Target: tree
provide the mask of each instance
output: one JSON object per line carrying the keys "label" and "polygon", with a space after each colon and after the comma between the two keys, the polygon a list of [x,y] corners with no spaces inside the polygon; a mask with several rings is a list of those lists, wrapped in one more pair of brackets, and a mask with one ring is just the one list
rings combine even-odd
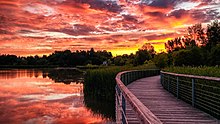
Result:
{"label": "tree", "polygon": [[197,47],[196,42],[196,41],[190,38],[186,38],[188,37],[182,39],[186,49],[192,49],[193,47]]}
{"label": "tree", "polygon": [[116,56],[114,59],[114,64],[117,66],[121,66],[125,65],[126,62],[122,56]]}
{"label": "tree", "polygon": [[203,58],[199,49],[200,48],[194,48],[191,50],[182,50],[174,52],[172,56],[173,56],[173,62],[175,66],[198,66],[202,64],[203,60]]}
{"label": "tree", "polygon": [[219,20],[215,20],[215,21],[210,24],[212,25],[208,25],[207,28],[207,34],[208,42],[206,46],[208,50],[211,50],[211,48],[216,46],[216,45],[220,43],[220,22],[217,21]]}
{"label": "tree", "polygon": [[188,27],[188,36],[192,39],[197,42],[197,44],[205,45],[207,40],[206,40],[205,36],[204,27],[203,29],[201,24],[196,24],[190,27]]}
{"label": "tree", "polygon": [[140,65],[145,64],[143,63],[147,60],[150,60],[152,57],[150,53],[148,52],[150,51],[144,50],[139,49],[136,53],[134,60],[134,61],[133,65],[137,66],[135,65]]}
{"label": "tree", "polygon": [[156,66],[160,68],[163,68],[168,66],[168,54],[164,53],[160,53],[156,55],[155,56],[153,60]]}
{"label": "tree", "polygon": [[166,44],[165,42],[165,47],[168,52],[172,52],[174,48],[174,44],[173,40],[168,40]]}
{"label": "tree", "polygon": [[211,51],[210,55],[208,61],[209,59],[209,65],[213,66],[218,65],[220,65],[220,45],[217,46],[212,48]]}
{"label": "tree", "polygon": [[141,50],[146,50],[151,54],[152,58],[155,54],[156,53],[153,46],[149,43],[145,43],[140,49]]}

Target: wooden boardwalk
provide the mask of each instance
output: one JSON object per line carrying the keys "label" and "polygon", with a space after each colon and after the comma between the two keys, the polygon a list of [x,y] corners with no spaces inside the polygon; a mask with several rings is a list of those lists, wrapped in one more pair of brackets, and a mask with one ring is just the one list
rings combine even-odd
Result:
{"label": "wooden boardwalk", "polygon": [[[136,81],[135,81],[127,86],[130,91],[146,106],[149,110],[165,124],[220,124],[220,120],[218,120],[207,114],[197,109],[192,107],[191,105],[184,102],[178,99],[171,94],[162,87],[160,83],[160,77],[158,76],[152,76],[154,77],[143,78]],[[139,122],[129,104],[127,102],[126,107],[126,114],[129,123],[137,124]]]}

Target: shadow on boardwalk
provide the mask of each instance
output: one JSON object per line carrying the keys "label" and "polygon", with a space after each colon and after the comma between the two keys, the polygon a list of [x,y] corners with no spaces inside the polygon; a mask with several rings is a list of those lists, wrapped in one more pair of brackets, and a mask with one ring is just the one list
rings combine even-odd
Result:
{"label": "shadow on boardwalk", "polygon": [[[220,124],[220,120],[218,120],[207,114],[195,108],[194,108],[190,105],[176,98],[162,87],[160,83],[160,76],[152,76],[154,77],[143,78],[136,81],[127,86],[128,88],[142,103],[155,115],[164,123],[171,124]],[[131,108],[127,103],[126,113],[128,120],[129,123],[138,123],[138,121],[135,116],[134,113]]]}

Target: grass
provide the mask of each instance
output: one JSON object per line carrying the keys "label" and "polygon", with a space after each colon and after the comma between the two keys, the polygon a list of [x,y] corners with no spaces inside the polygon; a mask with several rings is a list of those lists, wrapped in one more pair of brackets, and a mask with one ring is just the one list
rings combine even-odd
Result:
{"label": "grass", "polygon": [[198,67],[191,67],[185,66],[187,67],[171,67],[163,69],[163,71],[172,72],[182,74],[187,74],[194,75],[205,76],[216,77],[220,77],[220,67],[216,66],[217,67],[208,67],[204,66]]}
{"label": "grass", "polygon": [[[106,115],[107,118],[111,117],[114,121],[115,107],[114,109],[115,97],[115,89],[116,83],[115,78],[118,73],[122,71],[129,70],[141,70],[152,69],[156,69],[156,66],[153,64],[147,64],[149,65],[135,66],[137,67],[129,66],[112,66],[103,68],[93,69],[87,70],[84,80],[84,96],[88,99],[92,99],[98,103],[103,103],[103,105],[101,105],[97,108],[89,108],[92,109],[100,109],[96,111],[99,111],[102,115]],[[109,105],[109,110],[113,110],[112,111],[108,111],[106,114],[104,111],[100,111],[102,110],[102,106],[106,106],[105,105],[103,101],[108,102],[113,104]],[[90,105],[88,104],[85,99],[85,102],[86,106],[88,106]],[[90,107],[94,107],[92,106],[90,106]]]}
{"label": "grass", "polygon": [[119,72],[127,70],[139,70],[152,69],[156,69],[156,66],[153,64],[147,64],[149,65],[135,66],[137,67],[129,66],[112,66],[104,68],[94,69],[87,70],[85,77],[84,84],[84,91],[85,93],[89,92],[89,93],[93,92],[94,94],[94,96],[98,96],[100,98],[105,97],[103,98],[108,98],[114,94],[115,94],[115,90],[114,89],[116,84],[115,79],[116,76]]}

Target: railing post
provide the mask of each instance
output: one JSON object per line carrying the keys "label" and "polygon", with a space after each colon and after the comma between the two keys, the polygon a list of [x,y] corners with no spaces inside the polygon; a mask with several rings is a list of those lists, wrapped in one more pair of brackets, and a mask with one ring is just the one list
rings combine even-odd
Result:
{"label": "railing post", "polygon": [[129,78],[128,80],[129,76],[129,73],[126,73],[126,82],[124,82],[125,86],[128,84]]}
{"label": "railing post", "polygon": [[170,75],[168,75],[168,91],[170,91]]}
{"label": "railing post", "polygon": [[161,74],[162,78],[162,84],[164,87],[164,74]]}
{"label": "railing post", "polygon": [[123,110],[122,115],[122,123],[125,124],[126,124],[126,118],[125,120],[126,114],[126,101],[123,95],[122,96],[122,112]]}
{"label": "railing post", "polygon": [[121,98],[122,94],[120,90],[116,84],[115,91],[116,89],[116,96],[115,94],[116,98],[116,107],[115,105],[116,109],[116,122],[117,124],[121,122],[122,118],[121,105]]}
{"label": "railing post", "polygon": [[179,77],[177,75],[177,88],[176,86],[177,90],[176,91],[177,99],[179,99]]}
{"label": "railing post", "polygon": [[129,83],[129,73],[130,72],[126,73],[127,78],[126,85],[125,85],[126,87]]}
{"label": "railing post", "polygon": [[162,82],[160,82],[163,86],[163,74],[161,72],[160,77],[160,81]]}
{"label": "railing post", "polygon": [[192,105],[194,108],[195,98],[195,80],[196,79],[192,78]]}

